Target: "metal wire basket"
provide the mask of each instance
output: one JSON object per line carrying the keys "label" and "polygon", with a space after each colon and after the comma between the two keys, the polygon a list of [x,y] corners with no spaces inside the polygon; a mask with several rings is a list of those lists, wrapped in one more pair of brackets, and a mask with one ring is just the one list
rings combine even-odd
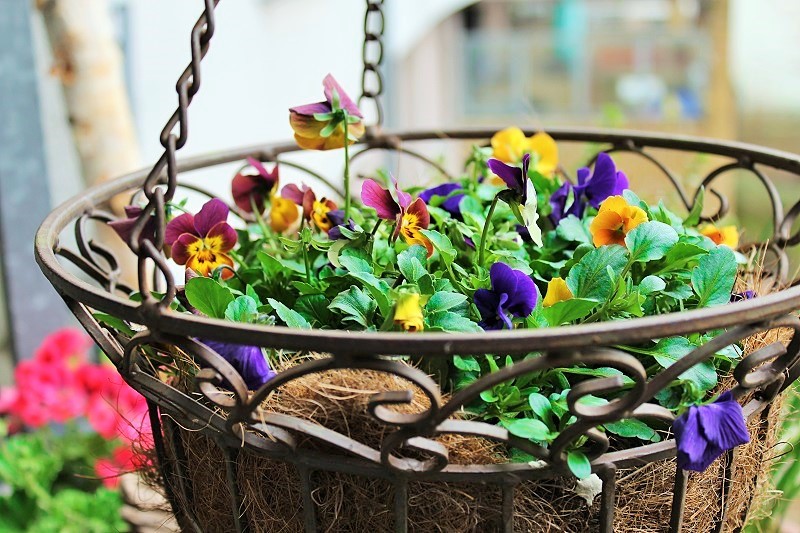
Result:
{"label": "metal wire basket", "polygon": [[[759,245],[769,252],[768,276],[790,288],[734,305],[606,323],[473,334],[428,333],[420,335],[295,329],[239,324],[173,312],[168,306],[180,291],[164,258],[164,205],[174,197],[182,173],[241,161],[249,155],[270,162],[298,149],[293,143],[260,145],[177,162],[174,154],[188,139],[187,108],[200,86],[200,66],[214,31],[215,0],[205,0],[205,10],[191,33],[192,60],[178,81],[179,106],[160,135],[165,152],[152,170],[137,172],[89,190],[59,207],[44,221],[36,237],[35,252],[40,267],[84,327],[115,364],[126,381],[148,398],[156,448],[168,498],[185,530],[203,530],[192,509],[192,488],[185,479],[186,457],[178,427],[195,427],[215,442],[226,459],[226,493],[238,532],[254,527],[242,502],[237,457],[243,449],[294,466],[300,479],[304,530],[317,531],[312,475],[316,471],[339,472],[387,480],[395,491],[390,523],[396,531],[406,531],[408,520],[408,484],[413,480],[494,484],[502,494],[499,529],[513,530],[515,489],[524,481],[566,474],[566,449],[580,437],[592,441],[592,469],[603,481],[598,522],[601,531],[613,531],[617,470],[674,457],[674,439],[627,449],[610,449],[609,439],[596,429],[600,424],[632,418],[671,418],[649,401],[681,373],[707,360],[721,348],[761,332],[784,328],[791,330],[790,341],[767,344],[742,359],[733,372],[735,397],[746,400],[745,413],[750,418],[765,417],[774,399],[800,375],[800,322],[793,313],[800,305],[800,288],[788,285],[789,260],[784,249],[800,244],[800,233],[791,233],[800,208],[798,201],[784,214],[784,204],[766,173],[776,170],[800,177],[800,157],[742,144],[683,137],[594,130],[549,129],[553,138],[562,143],[595,143],[608,152],[627,152],[649,160],[670,181],[686,208],[691,209],[698,196],[686,191],[677,177],[653,155],[656,149],[716,155],[724,162],[706,176],[701,185],[720,200],[719,217],[727,211],[728,201],[712,187],[719,176],[734,170],[746,171],[762,185],[773,207],[769,217],[770,238]],[[370,399],[370,413],[387,431],[380,448],[372,448],[314,422],[265,410],[261,403],[272,392],[305,375],[339,369],[367,369],[397,375],[425,393],[430,405],[423,413],[402,414],[386,407],[410,402],[411,391],[382,391]],[[578,364],[619,369],[621,377],[587,379],[573,388],[567,400],[575,421],[546,449],[515,437],[500,427],[452,417],[456,412],[486,390],[513,377],[548,368]],[[120,262],[106,245],[86,237],[87,222],[104,223],[115,218],[101,209],[113,196],[139,187],[147,202],[130,243],[138,258],[140,304],[127,298],[133,289],[121,282]],[[430,376],[391,357],[401,355],[429,358],[485,353],[524,354],[536,351],[542,354],[485,377],[446,399]],[[236,371],[197,338],[323,354],[281,373],[257,391],[250,392]],[[640,360],[612,346],[722,328],[726,332],[649,379]],[[443,434],[471,435],[512,445],[539,458],[546,466],[515,463],[492,465],[452,465],[446,448],[433,438]],[[383,133],[375,127],[357,147],[357,154],[384,149],[430,162],[414,148],[416,142],[440,139],[485,142],[494,130]],[[179,350],[202,362],[203,368],[189,388],[166,384],[145,363],[148,349]],[[364,50],[365,82],[362,99],[373,103],[380,118],[380,83],[374,91],[365,87],[369,76],[379,77],[383,20],[380,1],[367,1]],[[687,472],[676,470],[669,530],[679,532],[683,519]],[[602,392],[619,391],[618,398],[603,406],[588,407],[579,403],[581,397]],[[138,330],[132,336],[98,321],[96,312],[113,316]],[[137,239],[151,214],[157,218],[156,240]],[[61,246],[61,235],[74,227],[78,250]],[[297,445],[306,436],[326,443],[326,452]],[[723,483],[716,496],[724,501],[730,486]],[[326,178],[305,168],[311,177]],[[634,385],[622,388],[623,377]]]}

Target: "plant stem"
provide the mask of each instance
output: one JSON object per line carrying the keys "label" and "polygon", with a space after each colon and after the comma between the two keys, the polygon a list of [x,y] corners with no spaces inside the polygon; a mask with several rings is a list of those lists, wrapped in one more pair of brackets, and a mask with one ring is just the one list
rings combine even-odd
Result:
{"label": "plant stem", "polygon": [[488,239],[488,231],[491,226],[491,222],[499,197],[495,196],[492,202],[488,213],[485,221],[481,237],[479,250],[478,261],[479,266],[483,266],[487,237]]}
{"label": "plant stem", "polygon": [[302,249],[305,268],[306,279],[307,283],[311,284],[312,280],[311,279],[311,263],[310,258],[308,252],[308,245],[303,241]]}
{"label": "plant stem", "polygon": [[257,223],[262,232],[264,239],[269,238],[270,232],[259,210],[255,200],[255,196],[251,194],[250,197],[250,201],[252,212]]}
{"label": "plant stem", "polygon": [[344,176],[344,198],[345,202],[344,211],[344,219],[346,224],[349,220],[351,201],[350,182],[349,159],[349,131],[348,116],[346,111],[342,110],[344,121],[343,125],[344,129],[344,153],[345,157]]}

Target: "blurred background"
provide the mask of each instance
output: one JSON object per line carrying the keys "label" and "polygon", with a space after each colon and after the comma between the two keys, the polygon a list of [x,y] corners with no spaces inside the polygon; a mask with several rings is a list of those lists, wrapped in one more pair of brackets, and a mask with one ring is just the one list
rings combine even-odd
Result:
{"label": "blurred background", "polygon": [[[797,152],[800,139],[800,39],[796,31],[800,2],[763,0],[387,0],[384,50],[386,129],[414,129],[492,125],[542,129],[554,126],[605,126],[734,139]],[[189,59],[189,33],[202,8],[201,0],[4,0],[0,28],[0,263],[5,282],[0,287],[0,384],[11,383],[14,363],[29,358],[44,335],[70,322],[63,305],[32,262],[33,232],[52,207],[88,186],[150,164],[161,154],[158,134],[176,105],[175,80]],[[291,138],[287,107],[321,99],[320,80],[330,71],[353,97],[361,91],[364,0],[229,0],[219,4],[217,33],[203,68],[203,88],[191,107],[191,137],[181,156]],[[733,177],[726,182],[734,199],[735,217],[743,222],[763,216],[767,198]],[[199,179],[212,190],[226,195],[229,176],[204,175]],[[780,176],[772,176],[783,191],[798,187]],[[326,154],[315,154],[317,165],[326,165]],[[667,194],[655,186],[653,195]]]}

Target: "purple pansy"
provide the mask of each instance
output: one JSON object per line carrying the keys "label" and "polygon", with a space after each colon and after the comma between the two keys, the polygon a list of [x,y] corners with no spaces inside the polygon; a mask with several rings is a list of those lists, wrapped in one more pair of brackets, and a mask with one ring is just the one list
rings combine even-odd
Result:
{"label": "purple pansy", "polygon": [[745,291],[734,293],[731,296],[730,302],[732,303],[742,301],[753,299],[757,297],[757,293],[753,290],[745,290]]}
{"label": "purple pansy", "polygon": [[521,271],[513,269],[505,263],[497,262],[490,268],[491,289],[478,289],[474,295],[474,301],[480,313],[482,319],[479,325],[486,330],[494,330],[506,328],[514,329],[509,314],[516,317],[524,318],[530,315],[536,305],[538,294],[534,283],[530,277]]}
{"label": "purple pansy", "polygon": [[[597,156],[593,173],[589,168],[585,167],[578,170],[577,174],[578,184],[574,185],[567,181],[551,195],[550,202],[552,210],[550,217],[554,225],[558,225],[560,221],[570,215],[581,218],[587,205],[598,208],[602,202],[610,196],[619,195],[630,185],[625,174],[617,170],[612,158],[607,153],[601,153]],[[569,202],[572,195],[571,205]]]}
{"label": "purple pansy", "polygon": [[503,180],[510,190],[514,191],[520,199],[519,203],[525,206],[529,190],[527,186],[528,181],[528,173],[530,161],[530,154],[526,153],[523,157],[521,167],[513,166],[507,164],[497,159],[489,159],[487,162],[489,169],[497,176]]}
{"label": "purple pansy", "polygon": [[[127,243],[129,243],[133,229],[137,222],[139,217],[144,209],[137,206],[128,205],[124,207],[125,213],[127,218],[108,222],[108,225]],[[156,218],[151,215],[149,220],[145,224],[139,236],[140,243],[145,239],[155,242]]]}
{"label": "purple pansy", "polygon": [[355,221],[351,218],[345,225],[344,216],[344,210],[340,209],[336,209],[328,212],[327,215],[332,226],[327,233],[330,240],[338,240],[343,238],[341,227],[345,227],[351,231],[356,231]]}
{"label": "purple pansy", "polygon": [[241,172],[234,177],[231,184],[232,194],[235,204],[243,211],[249,213],[253,212],[253,203],[260,212],[263,212],[268,202],[269,196],[273,189],[277,186],[279,179],[277,164],[271,173],[261,162],[249,156],[247,160],[250,166],[256,170],[256,174],[249,173],[245,174]]}
{"label": "purple pansy", "polygon": [[260,347],[234,344],[208,340],[201,340],[201,342],[216,352],[234,367],[234,368],[241,376],[250,390],[256,390],[277,374],[270,367]]}
{"label": "purple pansy", "polygon": [[440,207],[449,213],[455,218],[460,220],[462,218],[460,210],[460,201],[464,198],[464,194],[451,194],[457,191],[464,189],[459,183],[446,183],[424,190],[419,196],[425,203],[429,205],[432,198],[435,196],[445,197],[446,199],[441,203]]}
{"label": "purple pansy", "polygon": [[710,464],[726,451],[750,441],[750,437],[746,426],[742,409],[730,391],[726,391],[711,404],[692,407],[674,421],[672,426],[677,442],[677,459],[679,468],[700,472],[706,470]]}

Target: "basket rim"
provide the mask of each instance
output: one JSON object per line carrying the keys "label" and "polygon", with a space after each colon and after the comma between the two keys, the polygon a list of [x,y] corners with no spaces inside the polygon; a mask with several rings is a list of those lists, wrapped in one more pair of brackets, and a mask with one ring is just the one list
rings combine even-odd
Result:
{"label": "basket rim", "polygon": [[[750,300],[715,307],[623,320],[544,328],[472,333],[453,333],[435,332],[413,335],[400,332],[357,332],[315,329],[307,330],[278,326],[242,324],[166,310],[156,318],[145,316],[137,303],[94,286],[70,273],[56,258],[60,233],[82,214],[101,205],[117,194],[136,188],[144,181],[149,169],[142,169],[105,183],[93,186],[63,203],[48,215],[36,233],[34,251],[36,260],[48,280],[63,297],[116,317],[156,329],[166,335],[195,336],[201,331],[204,338],[293,350],[306,350],[359,356],[406,354],[441,356],[495,353],[521,354],[539,350],[582,348],[640,341],[765,321],[793,312],[800,306],[800,286],[787,288]],[[709,139],[691,136],[644,133],[624,130],[546,128],[547,132],[557,141],[610,143],[614,146],[648,147],[700,152],[766,165],[800,175],[800,155],[744,143]],[[178,172],[184,172],[241,160],[250,155],[257,155],[265,160],[275,160],[279,154],[300,151],[296,144],[283,142],[246,146],[178,160]],[[372,137],[359,143],[367,147],[391,149],[398,141],[488,139],[497,130],[481,128],[460,130],[392,132]]]}

